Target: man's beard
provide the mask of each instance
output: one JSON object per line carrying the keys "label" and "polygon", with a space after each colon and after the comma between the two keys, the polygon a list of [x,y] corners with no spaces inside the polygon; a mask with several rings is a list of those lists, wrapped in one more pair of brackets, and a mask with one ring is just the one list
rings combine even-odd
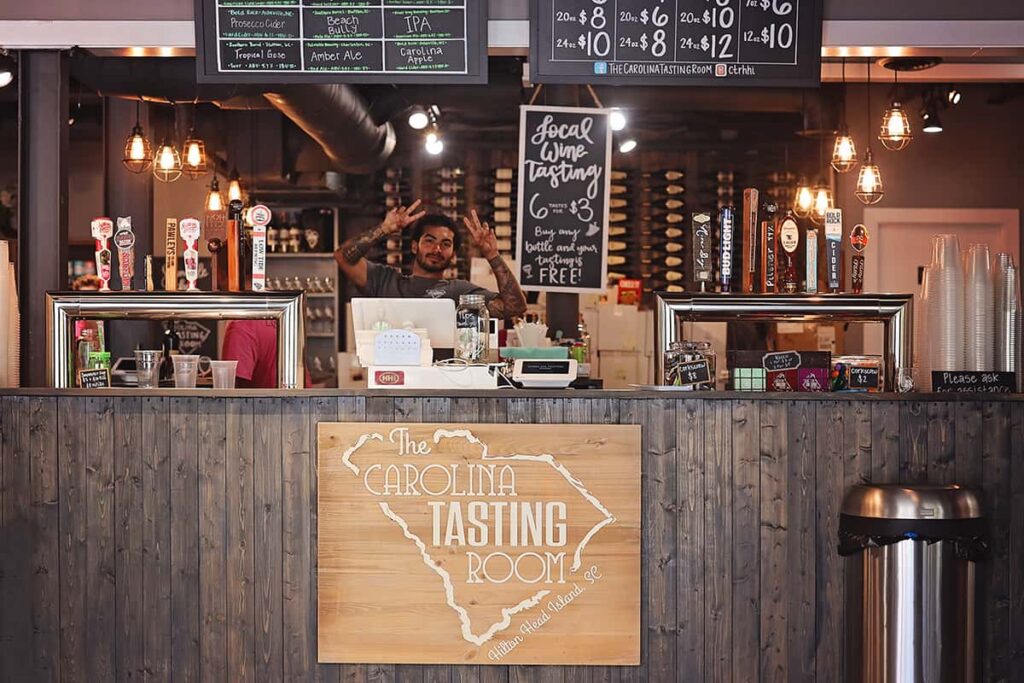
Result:
{"label": "man's beard", "polygon": [[448,268],[449,262],[445,261],[430,261],[422,253],[417,253],[415,257],[417,265],[424,271],[431,273],[442,273]]}

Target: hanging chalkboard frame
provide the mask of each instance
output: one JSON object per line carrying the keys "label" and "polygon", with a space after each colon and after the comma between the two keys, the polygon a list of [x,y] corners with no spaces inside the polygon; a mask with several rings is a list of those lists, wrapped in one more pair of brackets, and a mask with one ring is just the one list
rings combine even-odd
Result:
{"label": "hanging chalkboard frame", "polygon": [[[562,293],[605,293],[607,288],[609,221],[609,210],[611,186],[611,173],[613,137],[608,119],[612,110],[604,108],[592,108],[531,105],[521,105],[519,128],[518,208],[516,246],[516,266],[519,271],[517,277],[523,290]],[[524,262],[523,246],[526,235],[526,222],[529,211],[525,197],[527,179],[523,167],[526,150],[527,122],[529,114],[535,112],[543,112],[584,114],[604,117],[606,136],[602,195],[603,201],[601,216],[600,280],[589,286],[579,286],[535,285],[524,279],[522,269]]]}
{"label": "hanging chalkboard frame", "polygon": [[218,69],[217,13],[217,0],[194,0],[196,82],[215,84],[338,84],[342,83],[381,84],[486,84],[488,80],[488,0],[466,0],[466,26],[467,32],[466,73],[458,73],[438,71],[406,72],[287,72],[283,71],[225,72]]}
{"label": "hanging chalkboard frame", "polygon": [[[569,68],[568,63],[556,61],[548,57],[553,51],[553,18],[541,9],[554,9],[553,0],[530,0],[530,78],[533,83],[652,86],[755,87],[821,87],[821,60],[823,9],[823,0],[800,0],[800,24],[810,28],[798,32],[797,63],[795,67],[787,65],[762,65],[771,74],[778,73],[780,69],[790,69],[793,75],[787,75],[749,78],[736,76],[624,76],[595,73],[594,65],[602,60],[577,62],[577,68]],[[682,61],[678,64],[690,64]]]}

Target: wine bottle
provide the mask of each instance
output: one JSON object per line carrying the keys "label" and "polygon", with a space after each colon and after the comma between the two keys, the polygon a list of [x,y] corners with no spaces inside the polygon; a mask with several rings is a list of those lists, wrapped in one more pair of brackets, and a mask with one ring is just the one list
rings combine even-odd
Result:
{"label": "wine bottle", "polygon": [[681,180],[685,177],[685,173],[680,170],[662,170],[664,171],[648,172],[643,174],[642,177],[646,179],[662,179],[668,181],[677,181]]}
{"label": "wine bottle", "polygon": [[444,194],[455,194],[462,191],[465,186],[456,182],[445,181],[438,184],[437,187],[440,192]]}
{"label": "wine bottle", "polygon": [[616,251],[622,251],[628,249],[629,247],[628,243],[624,241],[618,240],[609,240],[607,248],[609,252]]}
{"label": "wine bottle", "polygon": [[500,210],[498,211],[494,211],[493,217],[494,223],[513,223],[513,216],[511,212],[506,210]]}
{"label": "wine bottle", "polygon": [[625,194],[629,192],[629,188],[627,186],[619,184],[610,184],[610,195],[620,195]]}
{"label": "wine bottle", "polygon": [[679,257],[673,256],[667,256],[664,260],[664,265],[675,268],[683,265],[683,259]]}
{"label": "wine bottle", "polygon": [[402,182],[387,181],[383,183],[382,188],[383,192],[387,194],[403,194],[409,192],[410,187],[408,183]]}
{"label": "wine bottle", "polygon": [[684,186],[677,184],[670,184],[663,186],[648,186],[643,189],[651,193],[657,193],[659,192],[671,196],[683,194],[685,190]]}
{"label": "wine bottle", "polygon": [[515,204],[514,199],[510,196],[495,196],[492,201],[493,208],[502,209],[511,209]]}
{"label": "wine bottle", "polygon": [[675,242],[670,242],[665,244],[664,249],[667,252],[671,253],[683,251],[684,248],[682,244]]}
{"label": "wine bottle", "polygon": [[435,201],[436,204],[441,207],[447,209],[455,209],[465,204],[464,200],[458,197],[452,196],[440,196]]}
{"label": "wine bottle", "polygon": [[159,376],[161,380],[169,380],[173,378],[173,364],[172,357],[178,355],[180,347],[180,338],[175,329],[173,321],[163,322],[163,336],[161,345],[163,360],[159,372]]}
{"label": "wine bottle", "polygon": [[508,181],[496,181],[493,185],[492,190],[495,195],[512,194],[514,190],[512,182]]}
{"label": "wine bottle", "polygon": [[673,212],[665,213],[657,212],[651,215],[645,215],[642,220],[646,222],[663,221],[672,224],[676,224],[684,222],[685,218],[683,214]]}
{"label": "wine bottle", "polygon": [[655,207],[659,208],[663,207],[671,211],[681,209],[684,205],[684,201],[677,199],[665,199],[667,200],[656,202],[644,202],[643,207]]}
{"label": "wine bottle", "polygon": [[629,173],[626,171],[617,171],[613,170],[610,174],[610,179],[613,181],[623,181],[629,179]]}
{"label": "wine bottle", "polygon": [[513,227],[510,225],[504,224],[494,225],[494,232],[496,237],[511,237],[513,233]]}
{"label": "wine bottle", "polygon": [[629,214],[622,212],[608,212],[608,223],[618,223],[626,221],[629,219]]}
{"label": "wine bottle", "polygon": [[626,264],[627,260],[625,256],[613,254],[610,254],[607,258],[608,265],[613,265],[617,266]]}
{"label": "wine bottle", "polygon": [[664,236],[668,238],[679,238],[683,237],[684,233],[683,229],[671,227],[667,228],[663,232]]}
{"label": "wine bottle", "polygon": [[462,178],[465,174],[464,169],[456,167],[443,167],[435,171],[436,175],[445,180],[452,180]]}
{"label": "wine bottle", "polygon": [[684,278],[683,274],[678,271],[668,271],[664,273],[665,279],[670,282],[683,280]]}
{"label": "wine bottle", "polygon": [[494,169],[494,177],[498,180],[512,180],[515,176],[516,173],[514,168],[502,167]]}
{"label": "wine bottle", "polygon": [[609,208],[612,209],[627,208],[629,205],[629,200],[624,198],[610,198],[609,203]]}
{"label": "wine bottle", "polygon": [[609,236],[623,236],[627,234],[629,228],[622,226],[610,226],[608,230]]}

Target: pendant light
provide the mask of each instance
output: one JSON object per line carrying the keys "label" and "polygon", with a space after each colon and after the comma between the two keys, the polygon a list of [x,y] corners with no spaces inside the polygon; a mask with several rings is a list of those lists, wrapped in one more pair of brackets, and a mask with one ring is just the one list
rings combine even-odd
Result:
{"label": "pendant light", "polygon": [[803,177],[798,182],[793,201],[792,209],[794,214],[802,218],[807,217],[812,209],[814,201],[814,196],[812,188]]}
{"label": "pendant light", "polygon": [[206,210],[210,212],[218,212],[224,210],[224,200],[219,188],[219,183],[216,174],[214,174],[209,190],[206,202]]}
{"label": "pendant light", "polygon": [[240,181],[240,176],[236,166],[233,168],[229,177],[228,194],[228,201],[242,201],[242,189]]}
{"label": "pendant light", "polygon": [[[899,100],[895,98],[883,116],[880,132],[878,138],[885,148],[891,151],[901,151],[909,145],[913,138],[909,118]],[[894,89],[898,89],[898,70],[894,69]],[[898,96],[898,92],[894,93]]]}
{"label": "pendant light", "polygon": [[[208,169],[208,160],[204,141],[197,136],[193,120],[193,124],[189,131],[182,148],[183,169],[190,179],[194,180],[207,173]],[[193,110],[193,118],[194,120],[194,108]]]}
{"label": "pendant light", "polygon": [[[884,191],[881,174],[877,165],[874,160],[872,150],[869,142],[859,173],[855,193],[859,201],[866,205],[872,205],[877,203],[884,197]],[[867,88],[867,118],[869,129],[871,114],[870,85],[870,61],[868,65]]]}
{"label": "pendant light", "polygon": [[163,182],[173,182],[180,178],[183,171],[180,153],[175,146],[166,141],[166,138],[158,148],[153,165],[153,173],[156,178]]}
{"label": "pendant light", "polygon": [[832,168],[839,173],[846,173],[853,169],[858,163],[855,145],[846,122],[845,99],[845,58],[842,60],[842,81],[844,88],[844,96],[842,114],[842,121],[834,143],[831,164]]}
{"label": "pendant light", "polygon": [[[812,223],[818,226],[823,225],[825,220],[826,212],[834,207],[834,200],[832,190],[829,184],[826,183],[824,177],[819,175],[812,191],[813,195],[812,204],[808,216]],[[824,153],[824,130],[819,137],[819,155],[818,162],[826,169],[829,167],[824,165],[823,157]]]}
{"label": "pendant light", "polygon": [[148,170],[153,161],[153,150],[149,140],[145,135],[140,124],[140,105],[137,100],[137,111],[136,122],[126,140],[122,161],[126,169],[138,175]]}

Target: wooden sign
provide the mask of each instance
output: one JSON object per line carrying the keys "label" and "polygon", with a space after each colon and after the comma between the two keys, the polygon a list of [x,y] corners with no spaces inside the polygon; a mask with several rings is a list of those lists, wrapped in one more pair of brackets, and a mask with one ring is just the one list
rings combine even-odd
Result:
{"label": "wooden sign", "polygon": [[111,388],[111,377],[109,369],[105,368],[97,368],[99,369],[79,370],[78,373],[79,387],[87,389],[107,388]]}
{"label": "wooden sign", "polygon": [[972,392],[995,393],[1013,393],[1017,391],[1016,372],[942,371],[931,371],[933,392],[940,393]]}
{"label": "wooden sign", "polygon": [[517,252],[521,288],[528,291],[567,292],[605,292],[607,277],[608,225],[612,136],[609,121],[609,109],[522,106],[520,127]]}
{"label": "wooden sign", "polygon": [[333,1],[329,0],[195,0],[195,18],[197,81],[203,83],[329,83],[348,82],[381,83],[485,83],[487,75],[487,0],[417,0],[405,3],[388,0]]}
{"label": "wooden sign", "polygon": [[664,85],[817,87],[820,83],[822,0],[617,0],[613,4],[600,0],[531,0],[530,80],[537,83],[575,83],[599,85]]}
{"label": "wooden sign", "polygon": [[318,433],[318,647],[320,663],[558,664],[635,665],[640,661],[640,567],[641,435],[639,426],[568,425],[320,423]]}

